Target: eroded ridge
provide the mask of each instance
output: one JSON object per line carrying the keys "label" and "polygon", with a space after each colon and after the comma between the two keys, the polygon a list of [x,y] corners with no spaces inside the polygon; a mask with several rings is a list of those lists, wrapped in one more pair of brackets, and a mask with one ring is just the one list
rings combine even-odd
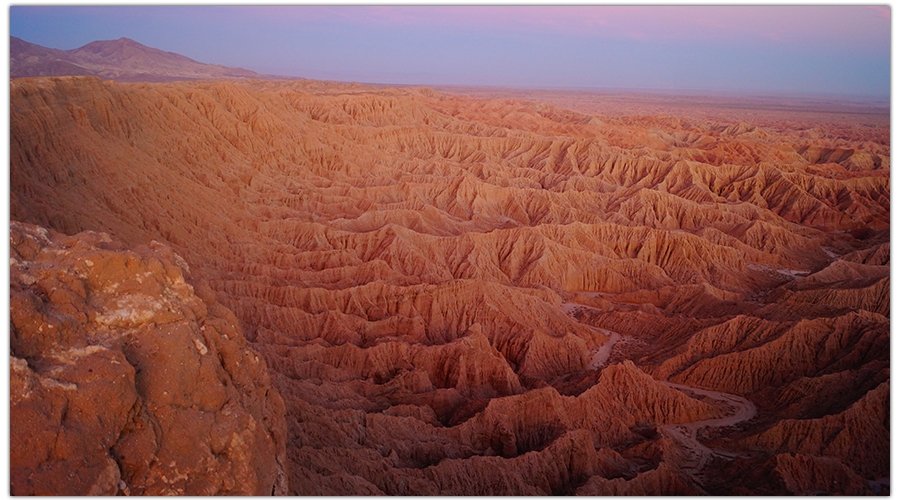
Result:
{"label": "eroded ridge", "polygon": [[[788,115],[763,122],[658,116],[602,115],[512,99],[482,100],[420,88],[395,89],[319,82],[219,81],[127,84],[72,77],[11,81],[11,217],[67,234],[99,230],[130,246],[162,241],[189,265],[191,286],[208,283],[209,297],[229,308],[286,405],[286,475],[293,494],[773,494],[820,492],[855,494],[877,491],[888,473],[890,152],[888,128],[876,124],[795,122]],[[109,328],[164,310],[134,296],[98,317]],[[755,416],[732,422],[746,401],[757,408]]]}

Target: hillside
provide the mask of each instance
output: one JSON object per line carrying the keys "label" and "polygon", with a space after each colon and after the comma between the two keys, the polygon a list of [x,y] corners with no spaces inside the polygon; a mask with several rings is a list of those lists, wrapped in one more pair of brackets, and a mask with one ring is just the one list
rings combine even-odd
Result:
{"label": "hillside", "polygon": [[10,37],[10,74],[11,78],[58,76],[95,76],[105,80],[114,80],[124,82],[156,82],[218,78],[287,79],[291,78],[259,74],[248,70],[198,62],[181,55],[148,47],[128,38],[121,38],[117,40],[95,41],[76,49],[62,50],[47,48],[27,42],[17,37]]}
{"label": "hillside", "polygon": [[888,476],[890,147],[887,127],[841,123],[716,121],[665,116],[604,116],[514,99],[483,100],[421,88],[392,89],[308,81],[282,82],[240,80],[158,83],[116,83],[88,76],[12,80],[11,85],[11,218],[70,235],[97,230],[130,247],[162,242],[185,260],[195,287],[208,284],[211,299],[233,311],[243,336],[262,359],[285,405],[287,482],[291,494],[707,494],[869,493],[868,483]]}

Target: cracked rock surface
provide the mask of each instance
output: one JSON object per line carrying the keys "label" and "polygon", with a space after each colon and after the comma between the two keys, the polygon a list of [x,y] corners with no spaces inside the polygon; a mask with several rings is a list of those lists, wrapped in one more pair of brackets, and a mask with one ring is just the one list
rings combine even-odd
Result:
{"label": "cracked rock surface", "polygon": [[10,461],[12,495],[220,494],[260,495],[286,492],[284,403],[271,386],[265,362],[247,346],[232,312],[216,302],[206,284],[192,281],[186,263],[167,247],[156,243],[129,251],[102,233],[86,232],[70,237],[37,226],[11,222],[10,295],[11,304],[10,407],[11,428]]}

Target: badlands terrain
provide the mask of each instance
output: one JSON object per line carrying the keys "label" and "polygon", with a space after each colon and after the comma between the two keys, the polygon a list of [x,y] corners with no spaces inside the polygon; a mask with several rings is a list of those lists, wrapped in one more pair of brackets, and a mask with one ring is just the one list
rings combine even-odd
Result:
{"label": "badlands terrain", "polygon": [[886,115],[818,103],[801,115],[787,105],[756,113],[746,106],[707,104],[704,112],[633,113],[641,99],[553,93],[483,99],[424,88],[383,88],[353,84],[235,80],[127,84],[78,76],[11,80],[11,477],[13,493],[433,495],[882,494],[889,491],[890,143]]}

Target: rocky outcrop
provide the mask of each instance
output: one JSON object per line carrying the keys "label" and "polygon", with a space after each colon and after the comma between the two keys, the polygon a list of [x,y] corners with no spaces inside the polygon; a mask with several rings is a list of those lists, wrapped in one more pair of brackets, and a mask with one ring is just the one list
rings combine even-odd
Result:
{"label": "rocky outcrop", "polygon": [[749,494],[753,492],[769,495],[846,495],[863,496],[882,492],[879,488],[860,476],[838,459],[790,453],[782,453],[758,463],[736,463],[724,473],[729,474],[739,474],[734,479],[734,484],[743,484],[733,489],[733,494]]}
{"label": "rocky outcrop", "polygon": [[785,419],[766,431],[743,440],[749,447],[778,452],[789,452],[815,456],[828,456],[837,458],[863,477],[879,478],[889,476],[888,468],[890,452],[889,423],[889,382],[883,382],[846,410],[838,414],[807,420]]}
{"label": "rocky outcrop", "polygon": [[640,473],[636,477],[627,480],[623,478],[606,479],[598,476],[591,477],[588,482],[577,490],[576,495],[583,496],[666,496],[684,495],[695,496],[703,493],[690,483],[690,481],[680,477],[668,464],[662,463],[655,469]]}
{"label": "rocky outcrop", "polygon": [[821,457],[812,457],[800,454],[785,454],[778,454],[774,460],[774,472],[789,494],[796,495],[814,495],[831,494],[852,495],[856,496],[869,495],[873,492],[868,482],[850,469],[839,460]]}
{"label": "rocky outcrop", "polygon": [[864,397],[868,393],[890,378],[889,359],[883,359],[868,363],[856,369],[850,369],[818,376],[800,378],[778,389],[770,400],[779,417],[785,419],[813,419],[842,412]]}
{"label": "rocky outcrop", "polygon": [[264,361],[247,347],[232,313],[217,303],[203,283],[191,286],[187,264],[167,247],[156,243],[131,251],[102,233],[83,233],[71,237],[15,221],[11,222],[10,467],[12,494],[50,495],[182,494],[187,495],[232,494],[260,495],[286,492],[284,404],[271,386]]}
{"label": "rocky outcrop", "polygon": [[[375,397],[375,386],[359,387],[329,397],[325,395],[342,389],[312,376],[304,383],[282,382],[289,413],[299,417],[289,423],[295,446],[291,452],[292,483],[298,491],[314,491],[320,480],[326,492],[351,492],[349,484],[326,478],[340,471],[353,471],[355,484],[366,485],[365,490],[394,494],[450,494],[455,495],[572,493],[575,486],[596,475],[619,475],[633,466],[609,448],[644,439],[640,433],[656,425],[719,417],[725,409],[689,397],[654,380],[639,370],[632,362],[607,367],[600,373],[593,388],[577,397],[563,396],[550,387],[490,400],[472,417],[457,425],[445,426],[434,417],[441,409],[437,402],[421,400],[399,405],[389,400],[403,398],[393,385]],[[379,413],[376,406],[379,402],[390,407]],[[466,400],[455,391],[457,405]],[[439,389],[424,394],[434,395]]]}
{"label": "rocky outcrop", "polygon": [[889,351],[889,322],[882,316],[863,311],[834,318],[800,321],[773,340],[754,347],[702,359],[671,379],[676,382],[705,387],[738,394],[748,394],[766,387],[778,387],[805,376],[821,375],[853,367],[860,367],[872,361],[888,359]]}
{"label": "rocky outcrop", "polygon": [[890,261],[890,243],[884,243],[870,248],[854,252],[841,256],[841,260],[863,264],[881,266],[889,265]]}

